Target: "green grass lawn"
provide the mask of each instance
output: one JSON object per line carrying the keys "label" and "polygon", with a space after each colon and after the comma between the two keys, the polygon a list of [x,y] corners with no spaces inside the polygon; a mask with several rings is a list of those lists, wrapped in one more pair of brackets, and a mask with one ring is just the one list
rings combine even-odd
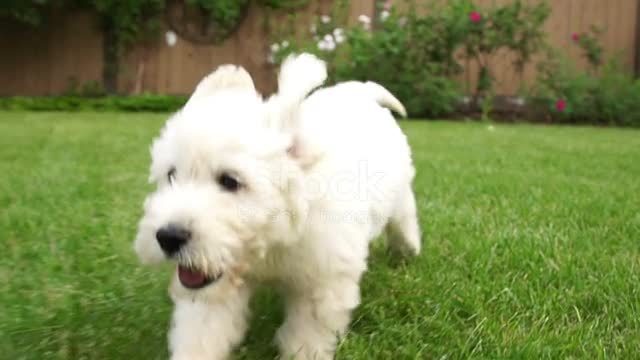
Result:
{"label": "green grass lawn", "polygon": [[[403,265],[393,260],[380,245],[373,246],[369,270],[362,283],[362,304],[356,312],[351,330],[338,349],[338,359],[482,359],[637,358],[640,353],[640,132],[632,130],[511,125],[496,125],[492,132],[485,123],[407,122],[402,124],[410,139],[418,172],[415,184],[424,236],[423,255]],[[147,184],[148,146],[165,119],[165,115],[133,114],[4,113],[0,118],[0,359],[166,359],[166,334],[172,306],[166,292],[171,266],[154,269],[139,266],[131,248],[143,198],[151,187]],[[254,316],[248,339],[235,355],[239,359],[270,359],[277,353],[270,341],[282,317],[281,300],[265,288],[253,301]]]}

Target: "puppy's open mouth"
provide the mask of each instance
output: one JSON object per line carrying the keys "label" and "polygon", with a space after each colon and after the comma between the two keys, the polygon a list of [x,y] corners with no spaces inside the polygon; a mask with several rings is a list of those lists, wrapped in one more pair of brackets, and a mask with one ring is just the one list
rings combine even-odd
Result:
{"label": "puppy's open mouth", "polygon": [[214,276],[210,276],[196,269],[195,269],[180,265],[177,266],[178,277],[182,285],[187,288],[192,289],[199,289],[204,287],[217,281],[222,277],[222,272]]}

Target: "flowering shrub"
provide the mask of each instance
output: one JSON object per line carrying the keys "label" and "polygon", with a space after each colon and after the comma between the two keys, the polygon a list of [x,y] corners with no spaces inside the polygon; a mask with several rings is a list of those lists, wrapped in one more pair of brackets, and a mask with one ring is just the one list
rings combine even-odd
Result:
{"label": "flowering shrub", "polygon": [[522,75],[524,64],[530,61],[532,57],[546,46],[543,26],[550,14],[550,7],[547,2],[543,1],[535,5],[530,5],[519,0],[500,6],[480,9],[471,1],[459,0],[461,1],[452,1],[450,6],[455,13],[465,12],[469,14],[469,20],[465,29],[464,46],[467,58],[475,60],[479,64],[478,83],[475,90],[476,96],[492,93],[494,78],[493,74],[492,61],[500,50],[510,50],[516,57],[514,64],[516,70]]}
{"label": "flowering shrub", "polygon": [[[304,41],[296,41],[293,35],[287,40],[277,42],[271,45],[268,56],[269,62],[279,63],[291,52],[311,52],[328,62],[331,83],[350,80],[373,81],[382,84],[401,99],[411,115],[436,117],[451,114],[460,96],[456,83],[445,75],[443,65],[421,52],[431,39],[436,39],[432,31],[428,37],[421,33],[415,22],[398,14],[389,6],[380,10],[378,19],[372,19],[366,15],[360,15],[356,26],[346,27],[329,15],[321,15],[309,28],[310,37]],[[370,31],[376,23],[376,31]]]}
{"label": "flowering shrub", "polygon": [[404,103],[409,113],[414,116],[437,117],[449,115],[454,111],[461,96],[459,86],[450,76],[454,71],[448,72],[447,62],[442,62],[441,58],[453,58],[453,53],[440,56],[434,50],[435,35],[433,30],[418,25],[416,19],[403,17],[391,9],[381,12],[376,31],[372,32],[368,31],[369,22],[361,20],[362,26],[348,30],[344,51],[336,63],[334,72],[337,81],[352,79],[374,81],[384,85]]}
{"label": "flowering shrub", "polygon": [[[461,88],[452,78],[462,70],[461,62],[472,58],[480,63],[479,84],[475,91],[474,104],[479,107],[478,96],[492,94],[492,73],[490,61],[499,49],[508,48],[517,54],[516,68],[521,70],[523,66],[543,45],[542,25],[549,14],[549,7],[545,2],[535,5],[528,5],[520,0],[488,10],[482,10],[471,0],[453,0],[438,8],[432,9],[424,16],[416,7],[400,13],[389,0],[379,9],[377,19],[372,19],[365,15],[358,16],[358,25],[349,27],[327,15],[320,16],[310,27],[310,32],[301,42],[296,34],[285,35],[272,45],[268,57],[270,62],[278,63],[291,52],[312,52],[329,62],[331,81],[358,80],[369,80],[381,83],[401,99],[412,116],[440,117],[451,114],[456,108],[461,98]],[[490,106],[483,106],[483,113],[490,113]],[[282,38],[288,39],[287,46],[283,46]],[[482,102],[489,105],[491,101]]]}
{"label": "flowering shrub", "polygon": [[[590,62],[592,71],[582,71],[570,60],[555,51],[539,67],[539,78],[537,84],[532,90],[532,97],[534,102],[538,103],[546,114],[547,118],[555,122],[570,123],[583,123],[609,125],[640,126],[640,81],[634,79],[620,64],[616,58],[610,59],[602,65],[597,65],[605,59],[598,57],[592,57],[593,61],[599,58],[598,62]],[[587,35],[573,34],[572,37],[577,45],[585,49],[585,43],[591,48],[601,48],[600,43],[594,37],[584,40]],[[590,53],[585,50],[585,54]]]}
{"label": "flowering shrub", "polygon": [[592,25],[589,32],[584,34],[574,33],[572,35],[572,39],[583,51],[583,55],[588,61],[593,70],[596,71],[599,67],[603,65],[603,47],[599,39],[600,35],[603,33],[602,29]]}

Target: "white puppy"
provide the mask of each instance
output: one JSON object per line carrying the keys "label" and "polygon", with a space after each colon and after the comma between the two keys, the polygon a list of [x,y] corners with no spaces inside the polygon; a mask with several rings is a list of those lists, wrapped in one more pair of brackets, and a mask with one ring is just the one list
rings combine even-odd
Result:
{"label": "white puppy", "polygon": [[387,227],[390,244],[409,254],[419,254],[420,236],[414,197],[411,187],[414,171],[408,142],[386,106],[404,115],[404,107],[386,89],[374,83],[350,82],[308,93],[325,81],[326,65],[310,54],[288,58],[280,70],[278,94],[263,102],[245,69],[224,65],[202,80],[186,106],[169,120],[152,147],[151,181],[157,184],[157,190],[146,199],[134,248],[143,262],[152,263],[169,259],[177,262],[177,270],[170,291],[175,307],[169,339],[173,359],[227,359],[234,346],[242,341],[247,325],[249,298],[256,283],[267,281],[280,286],[287,300],[286,319],[276,337],[283,358],[308,359],[333,359],[338,337],[346,332],[352,310],[360,303],[359,282],[365,269],[369,243]]}

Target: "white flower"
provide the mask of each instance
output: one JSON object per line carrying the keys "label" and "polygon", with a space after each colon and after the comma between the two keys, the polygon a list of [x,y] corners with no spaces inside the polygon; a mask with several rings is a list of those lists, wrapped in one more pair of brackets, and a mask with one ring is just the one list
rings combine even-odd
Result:
{"label": "white flower", "polygon": [[514,104],[518,106],[524,106],[526,104],[526,100],[525,99],[521,97],[518,97],[511,100],[513,104]]}
{"label": "white flower", "polygon": [[329,41],[331,42],[327,42],[327,50],[329,51],[333,51],[336,47],[336,43],[333,41]]}
{"label": "white flower", "polygon": [[312,24],[310,27],[310,31],[312,34],[316,34],[317,29],[316,24]]}
{"label": "white flower", "polygon": [[166,42],[168,46],[172,47],[176,45],[177,41],[177,37],[176,33],[170,30],[166,32],[165,37]]}
{"label": "white flower", "polygon": [[366,15],[363,14],[358,17],[358,21],[364,24],[370,24],[371,20],[371,19]]}
{"label": "white flower", "polygon": [[461,102],[466,105],[470,103],[470,98],[467,96],[465,96],[461,98]]}
{"label": "white flower", "polygon": [[326,15],[322,15],[320,19],[323,24],[328,24],[331,20],[330,16]]}
{"label": "white flower", "polygon": [[341,28],[335,28],[333,32],[333,36],[337,44],[340,44],[345,41],[346,38],[344,34],[344,30]]}
{"label": "white flower", "polygon": [[380,14],[380,18],[383,22],[384,21],[390,16],[390,12],[387,10],[383,10]]}
{"label": "white flower", "polygon": [[272,43],[270,47],[271,53],[275,53],[279,51],[280,49],[280,45],[278,43],[274,43],[273,45]]}
{"label": "white flower", "polygon": [[274,64],[275,62],[275,58],[273,54],[269,54],[267,57],[267,62],[270,64]]}
{"label": "white flower", "polygon": [[281,45],[280,43],[281,48],[288,48],[289,46],[289,42],[287,40],[283,40],[285,41],[282,41]]}
{"label": "white flower", "polygon": [[369,30],[370,28],[371,19],[366,15],[363,14],[358,17],[358,20],[362,25],[365,30]]}
{"label": "white flower", "polygon": [[317,45],[319,50],[326,51],[333,51],[336,47],[336,43],[331,35],[327,34],[323,39],[319,41]]}

